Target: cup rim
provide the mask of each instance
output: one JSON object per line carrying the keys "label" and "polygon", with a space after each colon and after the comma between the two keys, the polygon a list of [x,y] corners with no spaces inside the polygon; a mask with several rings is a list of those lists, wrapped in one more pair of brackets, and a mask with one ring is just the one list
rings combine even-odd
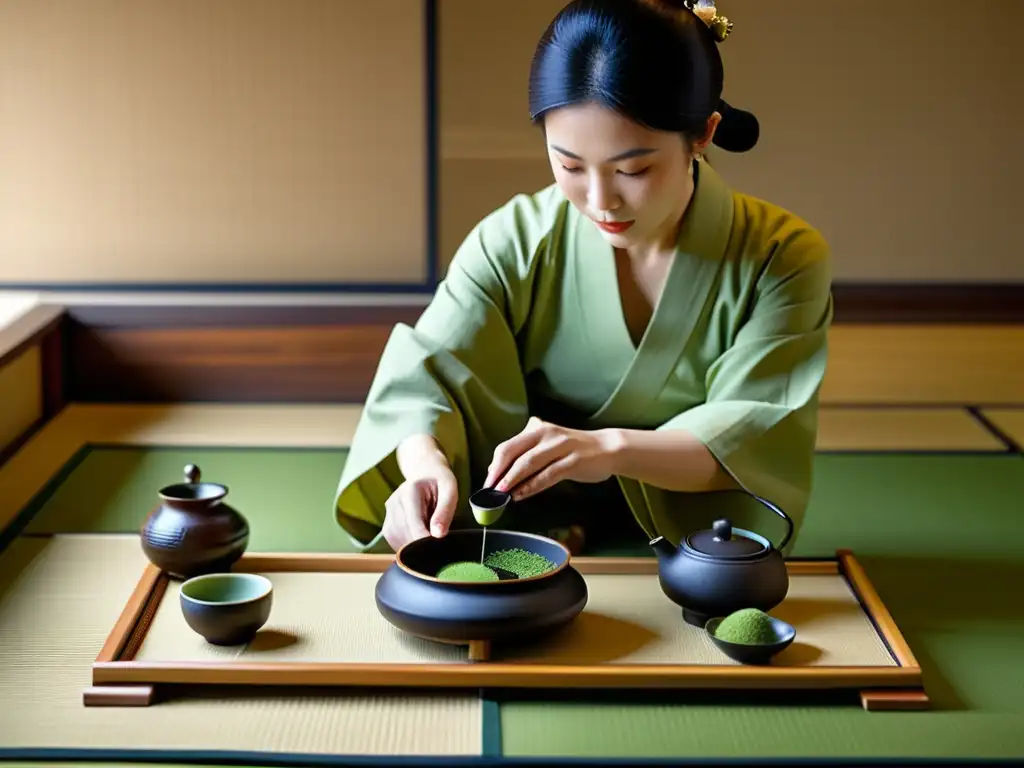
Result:
{"label": "cup rim", "polygon": [[[210,573],[193,577],[183,582],[179,588],[180,599],[199,605],[212,606],[227,606],[242,605],[259,601],[267,597],[273,591],[273,584],[270,579],[260,574],[244,573]],[[213,601],[200,599],[186,594],[186,588],[189,584],[216,579],[239,580],[257,583],[261,588],[259,593],[251,597],[237,600],[221,600]]]}
{"label": "cup rim", "polygon": [[[164,486],[158,490],[157,496],[166,502],[189,503],[201,504],[213,502],[225,498],[229,492],[228,486],[218,483],[204,482],[195,483],[181,482]],[[188,495],[183,493],[184,489],[192,489],[202,495]]]}

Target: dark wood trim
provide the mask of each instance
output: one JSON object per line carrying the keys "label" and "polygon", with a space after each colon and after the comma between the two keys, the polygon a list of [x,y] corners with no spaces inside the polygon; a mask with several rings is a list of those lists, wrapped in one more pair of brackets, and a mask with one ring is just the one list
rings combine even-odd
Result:
{"label": "dark wood trim", "polygon": [[363,402],[389,335],[397,323],[414,324],[424,309],[422,304],[334,306],[216,306],[74,305],[68,307],[66,373],[69,400],[88,402]]}
{"label": "dark wood trim", "polygon": [[70,305],[66,307],[66,315],[76,325],[94,330],[109,329],[196,329],[310,327],[325,326],[391,326],[399,322],[414,324],[425,307],[425,301],[421,303],[346,305],[176,305],[120,304]]}
{"label": "dark wood trim", "polygon": [[4,464],[47,424],[65,405],[65,391],[63,377],[64,338],[65,319],[62,307],[54,305],[39,305],[29,310],[9,325],[0,329],[0,369],[9,364],[34,346],[39,347],[41,364],[40,379],[42,408],[40,417],[8,444],[0,446],[0,467]]}
{"label": "dark wood trim", "polygon": [[[55,392],[46,396],[50,413],[66,399],[93,402],[363,402],[388,338],[396,323],[414,324],[422,313],[426,302],[411,301],[393,304],[305,305],[217,305],[77,304],[66,306],[62,336],[48,343],[50,365],[46,378]],[[835,286],[836,323],[1024,323],[1024,285],[876,285],[838,282]]]}
{"label": "dark wood trim", "polygon": [[50,419],[62,410],[66,403],[65,363],[68,320],[65,316],[61,316],[57,323],[40,339],[43,418],[44,422]]}
{"label": "dark wood trim", "polygon": [[948,323],[952,324],[1003,323],[1015,324],[1024,322],[1024,283],[931,284],[859,283],[839,281],[833,287],[836,310],[835,319],[836,324],[854,323],[919,324]]}

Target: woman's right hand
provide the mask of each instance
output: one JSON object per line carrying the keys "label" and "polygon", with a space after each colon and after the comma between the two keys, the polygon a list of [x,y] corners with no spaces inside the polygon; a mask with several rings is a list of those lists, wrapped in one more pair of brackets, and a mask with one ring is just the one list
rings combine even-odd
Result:
{"label": "woman's right hand", "polygon": [[403,441],[398,450],[398,461],[405,480],[386,501],[386,514],[382,529],[383,535],[394,551],[412,541],[432,535],[438,538],[446,535],[453,520],[458,502],[457,480],[444,455],[431,436],[417,435]]}

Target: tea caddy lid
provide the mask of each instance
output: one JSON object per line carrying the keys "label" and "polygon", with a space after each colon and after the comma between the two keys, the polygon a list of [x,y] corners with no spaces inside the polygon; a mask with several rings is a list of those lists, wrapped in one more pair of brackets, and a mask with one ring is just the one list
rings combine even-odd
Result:
{"label": "tea caddy lid", "polygon": [[229,488],[221,484],[202,481],[199,467],[190,463],[184,470],[184,481],[163,487],[158,492],[159,497],[168,502],[214,502],[226,496]]}
{"label": "tea caddy lid", "polygon": [[733,527],[729,520],[721,519],[714,522],[712,529],[699,531],[688,536],[685,541],[686,547],[698,556],[709,559],[736,560],[749,560],[762,556],[771,549],[771,543],[765,538],[753,532]]}

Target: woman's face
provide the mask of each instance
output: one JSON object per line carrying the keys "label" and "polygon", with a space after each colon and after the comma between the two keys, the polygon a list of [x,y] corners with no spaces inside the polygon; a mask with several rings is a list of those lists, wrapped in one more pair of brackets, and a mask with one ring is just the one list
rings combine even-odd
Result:
{"label": "woman's face", "polygon": [[[680,134],[650,130],[597,103],[559,108],[546,115],[544,125],[549,157],[556,181],[567,199],[584,215],[592,220],[609,243],[619,248],[648,247],[668,247],[674,240],[677,226],[692,193],[691,150]],[[716,114],[709,123],[710,133],[718,123]]]}

